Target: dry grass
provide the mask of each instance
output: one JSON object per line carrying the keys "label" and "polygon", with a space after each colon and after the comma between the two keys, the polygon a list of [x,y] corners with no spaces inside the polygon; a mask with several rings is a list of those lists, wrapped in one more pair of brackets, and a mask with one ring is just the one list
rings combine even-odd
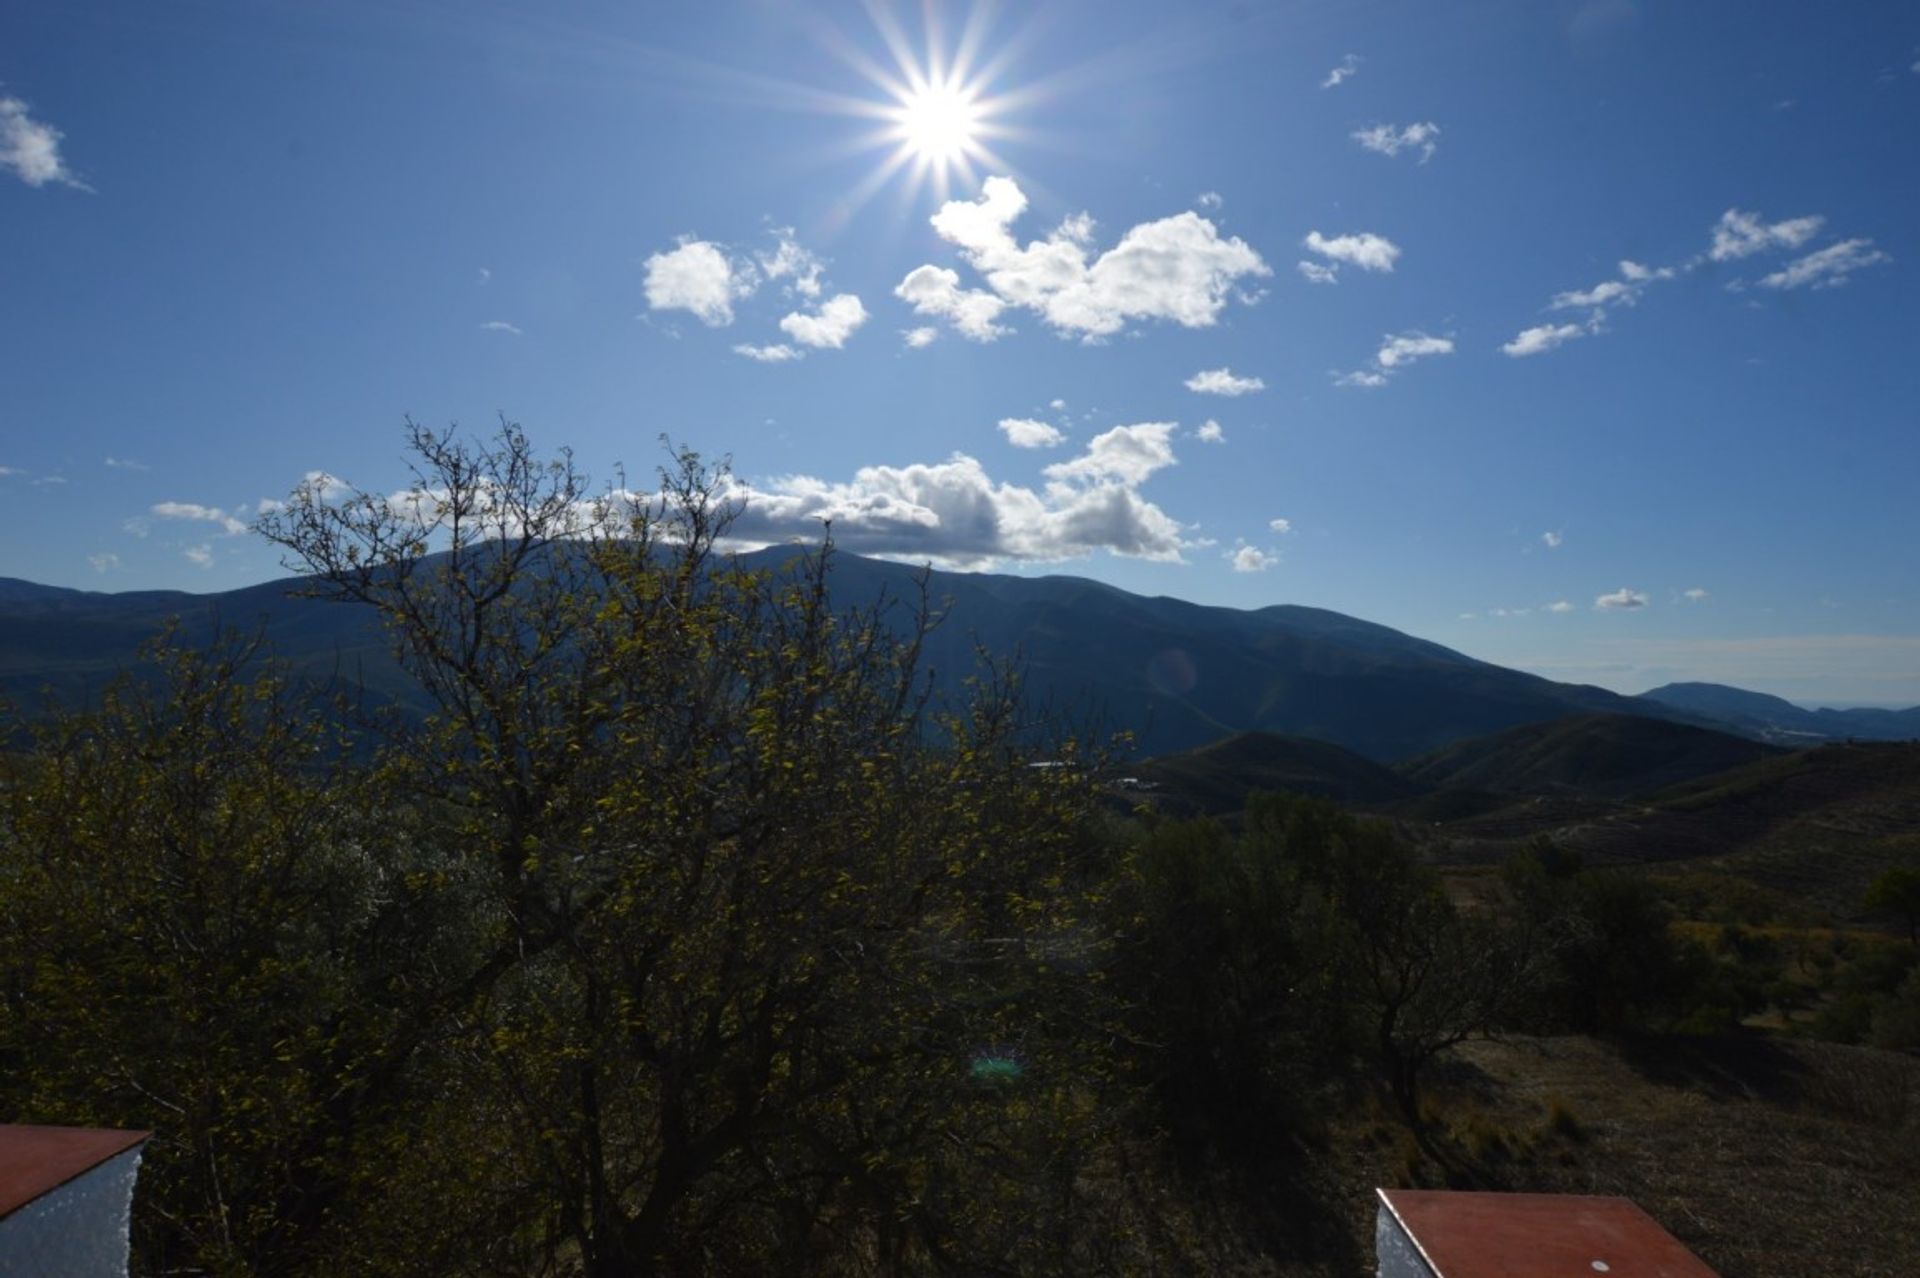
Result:
{"label": "dry grass", "polygon": [[1459,1074],[1471,1081],[1452,1090],[1470,1095],[1481,1121],[1539,1133],[1525,1155],[1479,1169],[1493,1189],[1624,1195],[1636,1201],[1727,1278],[1794,1278],[1842,1274],[1907,1278],[1920,1272],[1920,1233],[1912,1227],[1920,1186],[1920,1061],[1865,1049],[1754,1038],[1619,1046],[1568,1038],[1475,1044],[1461,1050]]}

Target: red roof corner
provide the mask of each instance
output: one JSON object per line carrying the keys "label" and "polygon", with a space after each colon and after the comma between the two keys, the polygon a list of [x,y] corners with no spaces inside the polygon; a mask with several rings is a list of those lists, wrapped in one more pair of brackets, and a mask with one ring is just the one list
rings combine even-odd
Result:
{"label": "red roof corner", "polygon": [[1632,1201],[1621,1197],[1380,1189],[1379,1197],[1439,1278],[1542,1278],[1543,1274],[1571,1278],[1716,1278],[1716,1274]]}
{"label": "red roof corner", "polygon": [[151,1132],[27,1125],[0,1125],[0,1219],[148,1139]]}

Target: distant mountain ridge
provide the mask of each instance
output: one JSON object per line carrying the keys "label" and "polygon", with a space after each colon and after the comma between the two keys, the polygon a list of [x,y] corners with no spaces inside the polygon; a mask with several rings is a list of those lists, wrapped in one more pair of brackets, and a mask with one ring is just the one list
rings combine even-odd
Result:
{"label": "distant mountain ridge", "polygon": [[[1576,714],[1641,714],[1702,724],[1710,717],[1690,708],[1547,680],[1487,663],[1399,631],[1326,610],[1287,604],[1244,610],[1136,595],[1087,578],[931,572],[927,592],[946,617],[924,650],[938,681],[951,688],[975,667],[974,644],[1000,654],[1019,654],[1030,697],[1082,725],[1129,730],[1142,756],[1189,750],[1245,731],[1324,740],[1378,762],[1410,758],[1458,740]],[[207,596],[162,590],[105,595],[0,579],[0,692],[30,707],[44,686],[69,702],[84,701],[134,659],[140,644],[174,617],[189,640],[203,640],[218,625],[260,630],[277,653],[307,677],[359,679],[375,694],[408,704],[416,699],[410,680],[395,664],[376,617],[367,608],[300,597],[301,579],[287,579]],[[863,604],[882,592],[913,598],[919,569],[839,552],[830,583],[837,606]],[[800,552],[777,547],[741,557],[745,566],[777,568]]]}
{"label": "distant mountain ridge", "polygon": [[1882,740],[1920,739],[1920,706],[1903,709],[1805,709],[1778,697],[1714,683],[1686,682],[1668,684],[1641,694],[1639,699],[1722,722],[1759,739],[1793,746],[1843,739]]}

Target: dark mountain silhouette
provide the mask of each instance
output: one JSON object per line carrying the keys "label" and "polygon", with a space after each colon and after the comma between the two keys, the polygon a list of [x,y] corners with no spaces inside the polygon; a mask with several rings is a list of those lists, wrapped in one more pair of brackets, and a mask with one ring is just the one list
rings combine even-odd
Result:
{"label": "dark mountain silhouette", "polygon": [[[1679,719],[1693,716],[1587,686],[1562,684],[1486,663],[1401,632],[1329,611],[1290,605],[1243,610],[1133,594],[1084,578],[933,572],[927,590],[946,618],[926,649],[928,664],[949,687],[975,668],[974,644],[1023,660],[1030,697],[1081,720],[1132,731],[1139,753],[1153,755],[1190,749],[1245,730],[1317,738],[1381,761],[1403,758],[1464,738],[1576,713],[1658,713]],[[303,581],[290,579],[223,593],[142,592],[103,594],[0,581],[0,691],[30,706],[43,686],[70,702],[83,701],[134,658],[140,643],[176,616],[186,638],[199,642],[220,626],[261,630],[301,677],[361,679],[378,696],[407,701],[408,681],[393,663],[374,616],[363,607],[298,597]],[[835,601],[842,606],[868,602],[881,592],[912,598],[919,572],[907,566],[840,553],[832,576]],[[800,552],[780,547],[743,557],[749,566],[777,567]]]}
{"label": "dark mountain silhouette", "polygon": [[1230,816],[1243,810],[1248,795],[1256,791],[1282,791],[1331,799],[1347,807],[1376,808],[1420,793],[1423,787],[1365,757],[1326,742],[1247,731],[1190,751],[1157,757],[1125,767],[1116,787],[1122,795],[1133,791],[1149,798],[1156,807],[1177,815],[1202,814]]}
{"label": "dark mountain silhouette", "polygon": [[1459,741],[1402,765],[1399,772],[1425,786],[1475,789],[1506,794],[1533,794],[1574,791],[1617,798],[1649,793],[1772,757],[1783,751],[1748,739],[1688,725],[1627,715],[1593,715],[1520,726],[1490,736]]}

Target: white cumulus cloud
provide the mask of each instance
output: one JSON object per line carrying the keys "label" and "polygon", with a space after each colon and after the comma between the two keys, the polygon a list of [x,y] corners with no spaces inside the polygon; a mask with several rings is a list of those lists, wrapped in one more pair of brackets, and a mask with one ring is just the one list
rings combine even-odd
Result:
{"label": "white cumulus cloud", "polygon": [[1297,268],[1301,275],[1311,283],[1318,284],[1329,284],[1336,283],[1338,278],[1338,268],[1303,259],[1297,262]]}
{"label": "white cumulus cloud", "polygon": [[1364,270],[1391,273],[1402,250],[1386,237],[1370,232],[1360,232],[1327,237],[1316,230],[1309,233],[1301,243],[1310,251],[1336,262],[1348,264]]}
{"label": "white cumulus cloud", "polygon": [[777,241],[774,250],[757,254],[757,260],[762,277],[770,281],[791,279],[790,289],[803,297],[814,298],[822,291],[821,278],[825,265],[812,253],[797,243],[792,227],[780,227],[771,231]]}
{"label": "white cumulus cloud", "polygon": [[227,534],[236,535],[246,532],[248,526],[243,520],[220,508],[195,503],[168,501],[154,504],[150,508],[150,513],[159,518],[176,520],[210,522],[220,525]]}
{"label": "white cumulus cloud", "polygon": [[1196,393],[1236,397],[1260,391],[1266,387],[1264,381],[1258,377],[1241,377],[1234,375],[1227,366],[1217,369],[1200,371],[1185,381],[1185,386]]}
{"label": "white cumulus cloud", "polygon": [[1404,150],[1419,150],[1422,165],[1431,159],[1437,148],[1437,139],[1441,131],[1437,125],[1429,121],[1401,126],[1383,124],[1354,132],[1350,136],[1365,149],[1392,157]]}
{"label": "white cumulus cloud", "polygon": [[1341,63],[1330,70],[1320,86],[1323,89],[1335,88],[1355,75],[1362,61],[1358,55],[1348,54],[1342,58]]}
{"label": "white cumulus cloud", "polygon": [[978,460],[958,452],[942,463],[862,467],[848,483],[832,483],[808,476],[787,476],[759,485],[736,483],[726,496],[740,511],[729,535],[749,544],[818,537],[822,521],[831,520],[836,543],[851,551],[974,569],[1002,562],[1045,562],[1081,558],[1102,550],[1125,557],[1180,562],[1186,544],[1180,523],[1138,492],[1131,481],[1172,462],[1171,454],[1122,462],[1117,455],[1145,441],[1148,455],[1156,438],[1163,447],[1170,424],[1115,428],[1128,443],[1115,448],[1112,431],[1089,447],[1089,455],[1106,454],[1092,464],[1048,468],[1054,478],[1041,490],[993,481]]}
{"label": "white cumulus cloud", "polygon": [[1703,588],[1693,587],[1682,592],[1683,597],[1690,602],[1698,603],[1703,601],[1709,597],[1709,592]]}
{"label": "white cumulus cloud", "polygon": [[1089,441],[1086,452],[1078,458],[1048,466],[1044,472],[1048,478],[1059,481],[1116,482],[1129,487],[1142,483],[1156,471],[1177,464],[1170,441],[1178,423],[1158,422],[1114,427]]}
{"label": "white cumulus cloud", "polygon": [[1012,445],[1020,448],[1033,449],[1057,447],[1065,441],[1065,434],[1049,423],[1031,419],[1005,418],[998,422],[998,427]]}
{"label": "white cumulus cloud", "polygon": [[1776,289],[1810,288],[1821,289],[1843,286],[1854,271],[1891,261],[1891,256],[1874,247],[1871,239],[1856,238],[1839,242],[1801,257],[1780,270],[1763,277],[1759,282],[1761,286]]}
{"label": "white cumulus cloud", "polygon": [[645,262],[645,290],[649,308],[657,310],[686,309],[710,327],[723,327],[733,322],[733,303],[752,294],[758,282],[750,265],[735,262],[715,243],[687,238],[674,250],[652,254]]}
{"label": "white cumulus cloud", "polygon": [[921,326],[902,331],[902,340],[907,347],[916,349],[923,348],[933,343],[939,337],[938,329],[931,326]]}
{"label": "white cumulus cloud", "polygon": [[1269,528],[1276,533],[1284,535],[1292,533],[1292,526],[1290,520],[1286,518],[1274,518],[1269,521]]}
{"label": "white cumulus cloud", "polygon": [[1632,610],[1646,607],[1649,601],[1647,595],[1629,588],[1623,587],[1617,591],[1598,596],[1595,600],[1594,607],[1600,610]]}
{"label": "white cumulus cloud", "polygon": [[[964,336],[974,341],[989,342],[1011,331],[997,322],[1007,303],[994,292],[961,288],[959,274],[953,270],[929,264],[914,268],[894,290],[896,296],[908,302],[917,314],[946,318]],[[913,332],[928,332],[924,328]]]}
{"label": "white cumulus cloud", "polygon": [[746,358],[763,363],[781,363],[794,361],[803,357],[803,353],[788,344],[780,343],[759,345],[747,343],[733,345],[733,352]]}
{"label": "white cumulus cloud", "polygon": [[210,544],[204,543],[183,549],[183,556],[195,565],[204,569],[210,569],[214,561],[214,555]]}
{"label": "white cumulus cloud", "polygon": [[1236,237],[1222,237],[1212,222],[1190,211],[1129,228],[1110,250],[1094,252],[1092,219],[1083,213],[1069,218],[1047,236],[1021,245],[1010,229],[1027,208],[1027,198],[1013,179],[992,175],[975,201],[949,201],[929,219],[936,233],[956,247],[987,285],[987,291],[962,289],[957,273],[928,265],[914,269],[895,290],[921,313],[947,317],[966,335],[985,341],[1001,334],[996,322],[1003,307],[1031,309],[1053,328],[1089,341],[1121,332],[1131,321],[1159,319],[1194,328],[1214,325],[1239,279],[1272,274],[1258,253]]}
{"label": "white cumulus cloud", "polygon": [[1566,291],[1555,295],[1549,305],[1549,309],[1599,308],[1618,303],[1630,304],[1635,300],[1637,291],[1633,284],[1625,280],[1607,280],[1587,290]]}
{"label": "white cumulus cloud", "polygon": [[1566,600],[1559,600],[1545,606],[1544,611],[1555,614],[1566,614],[1576,611],[1575,605]]}
{"label": "white cumulus cloud", "polygon": [[1432,336],[1416,331],[1403,334],[1386,336],[1375,357],[1376,366],[1384,370],[1392,370],[1430,356],[1450,354],[1456,349],[1452,339]]}
{"label": "white cumulus cloud", "polygon": [[1279,557],[1250,544],[1241,543],[1233,550],[1224,554],[1231,564],[1233,571],[1240,573],[1254,573],[1269,570],[1280,562]]}
{"label": "white cumulus cloud", "polygon": [[1501,347],[1502,352],[1510,357],[1519,358],[1535,355],[1549,351],[1567,342],[1587,335],[1588,330],[1585,326],[1569,323],[1565,324],[1544,324],[1525,329]]}
{"label": "white cumulus cloud", "polygon": [[1195,437],[1202,442],[1215,443],[1225,443],[1225,432],[1217,420],[1208,419],[1195,430]]}
{"label": "white cumulus cloud", "polygon": [[822,303],[813,314],[798,312],[787,314],[779,321],[779,328],[795,341],[806,346],[823,349],[841,349],[849,336],[866,322],[868,314],[858,295],[841,293]]}
{"label": "white cumulus cloud", "polygon": [[1713,229],[1709,257],[1715,261],[1728,261],[1746,257],[1763,251],[1797,248],[1817,233],[1824,224],[1824,216],[1810,215],[1767,224],[1761,215],[1731,208],[1724,213]]}
{"label": "white cumulus cloud", "polygon": [[29,186],[37,188],[52,183],[84,190],[92,189],[66,165],[59,151],[59,145],[64,135],[57,128],[30,117],[28,104],[16,97],[0,97],[0,170],[8,171]]}

